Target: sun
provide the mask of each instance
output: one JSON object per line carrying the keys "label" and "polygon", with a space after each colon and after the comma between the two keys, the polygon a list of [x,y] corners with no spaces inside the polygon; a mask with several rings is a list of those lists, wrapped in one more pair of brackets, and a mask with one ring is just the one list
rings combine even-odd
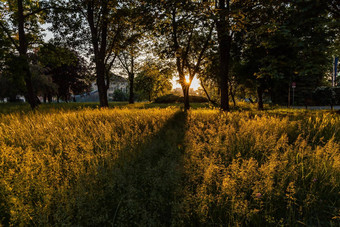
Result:
{"label": "sun", "polygon": [[185,83],[188,84],[190,83],[190,79],[189,75],[186,75],[185,78]]}
{"label": "sun", "polygon": [[[193,80],[192,80],[190,88],[193,88],[195,91],[199,89],[200,87],[201,89],[199,78],[198,80],[195,76]],[[178,77],[174,77],[171,81],[173,89],[180,88],[181,88],[181,86],[178,82]],[[186,83],[188,83],[187,76],[186,78]]]}

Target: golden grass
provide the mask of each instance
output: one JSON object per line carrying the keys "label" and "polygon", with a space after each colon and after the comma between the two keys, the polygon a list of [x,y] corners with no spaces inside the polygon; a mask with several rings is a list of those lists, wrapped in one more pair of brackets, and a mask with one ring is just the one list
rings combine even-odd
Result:
{"label": "golden grass", "polygon": [[110,109],[52,110],[24,114],[16,113],[0,115],[0,222],[4,225],[174,225],[216,225],[237,226],[292,225],[337,226],[340,222],[340,115],[317,111],[300,111],[273,110],[265,112],[252,111],[223,113],[217,110],[201,109],[190,111],[186,114],[176,108],[130,109]]}

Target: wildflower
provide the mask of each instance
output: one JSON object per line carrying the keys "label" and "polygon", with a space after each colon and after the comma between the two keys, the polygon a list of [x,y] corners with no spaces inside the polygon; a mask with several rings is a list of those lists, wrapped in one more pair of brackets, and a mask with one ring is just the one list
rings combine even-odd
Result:
{"label": "wildflower", "polygon": [[257,193],[254,195],[258,198],[261,198],[262,196],[262,194],[261,193]]}

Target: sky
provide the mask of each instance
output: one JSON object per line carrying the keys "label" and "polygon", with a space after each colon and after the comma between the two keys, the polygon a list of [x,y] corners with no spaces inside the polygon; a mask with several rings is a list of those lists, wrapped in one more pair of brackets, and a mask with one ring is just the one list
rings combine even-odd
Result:
{"label": "sky", "polygon": [[[200,86],[200,82],[195,76],[191,84],[190,88],[193,88],[196,92],[196,90],[202,86]],[[181,85],[177,82],[178,78],[179,77],[173,77],[173,80],[172,78],[171,82],[173,86],[173,89],[180,88],[181,88]]]}

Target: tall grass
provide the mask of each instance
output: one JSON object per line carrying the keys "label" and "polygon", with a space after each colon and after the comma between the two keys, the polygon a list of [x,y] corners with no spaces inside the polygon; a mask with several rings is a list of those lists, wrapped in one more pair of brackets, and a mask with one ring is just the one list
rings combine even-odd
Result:
{"label": "tall grass", "polygon": [[295,120],[290,117],[275,116],[281,111],[275,111],[268,113],[238,113],[220,114],[214,111],[192,111],[188,121],[188,129],[186,137],[187,147],[185,158],[185,167],[186,185],[180,210],[182,224],[197,223],[208,225],[223,225],[236,226],[253,225],[257,226],[276,225],[292,226],[296,225],[319,226],[339,226],[340,198],[340,117],[332,114],[311,112],[301,119],[298,113]]}
{"label": "tall grass", "polygon": [[85,109],[76,110],[43,110],[34,112],[5,114],[0,115],[0,225],[89,225],[93,226],[104,225],[145,225],[152,226],[171,225],[276,226],[308,225],[315,226],[339,226],[340,216],[340,116],[331,113],[316,111],[297,111],[273,110],[266,112],[249,111],[245,112],[222,113],[217,110],[201,109],[189,111],[186,115],[177,108],[153,109]]}
{"label": "tall grass", "polygon": [[110,207],[103,205],[107,202],[111,204],[114,211],[118,205],[120,198],[110,198],[112,201],[105,201],[106,191],[118,184],[118,179],[113,178],[115,169],[127,162],[133,157],[133,153],[138,146],[153,136],[176,111],[168,108],[165,112],[156,108],[151,111],[143,110],[84,110],[71,112],[33,113],[26,115],[12,114],[0,117],[0,190],[1,194],[0,203],[0,216],[3,223],[10,223],[14,225],[25,224],[40,225],[55,224],[59,225],[86,224],[98,224],[107,221],[110,211],[100,209]]}

